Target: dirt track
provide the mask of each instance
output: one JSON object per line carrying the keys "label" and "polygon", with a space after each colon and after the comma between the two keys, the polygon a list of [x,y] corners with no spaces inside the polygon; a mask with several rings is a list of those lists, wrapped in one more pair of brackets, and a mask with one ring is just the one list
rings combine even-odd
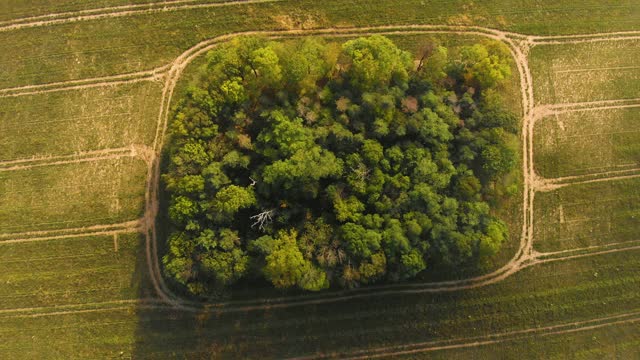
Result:
{"label": "dirt track", "polygon": [[282,1],[283,0],[239,0],[197,4],[198,0],[174,0],[174,1],[151,3],[135,5],[129,5],[68,12],[11,20],[0,23],[0,32],[16,30],[26,28],[48,26],[81,21],[86,21],[119,17],[158,13],[170,11],[204,8],[211,8],[232,6],[237,5],[262,3]]}

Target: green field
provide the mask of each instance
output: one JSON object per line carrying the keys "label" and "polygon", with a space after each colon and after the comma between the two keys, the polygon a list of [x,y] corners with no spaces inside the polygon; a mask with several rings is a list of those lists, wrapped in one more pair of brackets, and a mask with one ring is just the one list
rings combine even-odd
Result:
{"label": "green field", "polygon": [[516,2],[509,0],[493,1],[484,5],[475,5],[464,0],[427,3],[421,0],[404,0],[401,5],[392,0],[361,0],[349,2],[334,0],[320,2],[305,0],[212,8],[174,11],[127,17],[108,18],[87,22],[63,24],[47,27],[28,28],[12,32],[0,32],[0,67],[6,69],[0,75],[0,88],[110,75],[150,69],[167,64],[182,52],[200,41],[224,34],[249,30],[271,30],[295,27],[367,26],[419,24],[476,25],[530,34],[564,34],[630,30],[635,29],[639,12],[634,1],[625,1],[612,5],[604,5],[597,1],[582,2],[580,7],[574,7],[572,1]]}
{"label": "green field", "polygon": [[621,180],[568,186],[551,192],[536,194],[535,200],[536,222],[533,226],[536,230],[534,248],[540,251],[553,251],[574,249],[620,242],[640,240],[640,194],[637,190],[640,185],[640,180],[636,179]]}
{"label": "green field", "polygon": [[145,183],[147,168],[145,162],[130,157],[112,160],[54,166],[47,166],[7,172],[0,172],[0,227],[3,233],[10,233],[34,230],[57,229],[123,222],[137,219],[142,215]]}
{"label": "green field", "polygon": [[530,63],[534,81],[534,92],[537,102],[543,104],[568,103],[633,98],[638,98],[638,81],[640,81],[640,69],[636,60],[640,54],[640,40],[627,40],[623,41],[603,41],[564,45],[541,45],[533,48],[530,55]]}
{"label": "green field", "polygon": [[[536,191],[533,204],[532,250],[543,254],[524,267],[487,285],[451,291],[420,292],[407,285],[400,291],[363,290],[343,293],[355,297],[325,303],[287,306],[268,305],[269,299],[255,299],[262,307],[252,310],[236,309],[240,304],[224,306],[226,312],[198,307],[186,311],[163,302],[154,287],[147,260],[145,238],[134,225],[145,213],[145,187],[148,181],[147,153],[132,155],[130,145],[153,146],[165,79],[7,97],[30,87],[2,93],[2,89],[115,75],[154,69],[169,64],[190,47],[220,35],[246,31],[396,25],[474,25],[530,35],[596,34],[617,31],[638,31],[638,2],[499,0],[490,2],[401,0],[314,1],[305,0],[174,10],[6,30],[1,30],[8,20],[55,13],[152,2],[148,0],[0,0],[0,259],[0,338],[0,358],[76,359],[127,358],[209,358],[364,357],[397,353],[407,358],[459,359],[528,358],[561,359],[631,359],[640,357],[640,203],[639,178],[612,180],[613,174],[597,174],[598,182],[584,183],[590,175],[639,167],[638,108],[613,108],[619,104],[601,103],[602,109],[563,109],[556,104],[639,98],[639,39],[576,43],[562,38],[559,44],[533,46],[526,57],[533,79],[534,101],[560,113],[538,119],[533,132],[533,157],[536,174],[549,179],[576,175],[556,190]],[[493,268],[509,262],[519,248],[523,214],[522,191],[500,211],[510,222],[511,240],[496,258]],[[477,36],[447,35],[393,35],[402,48],[414,50],[424,38],[434,38],[451,47],[478,40]],[[503,88],[513,110],[521,113],[520,80],[514,66],[514,79]],[[191,70],[203,62],[200,57],[183,73],[173,98],[174,104],[193,77]],[[237,297],[245,299],[260,292],[248,287]],[[338,294],[322,294],[320,299],[331,299]]]}
{"label": "green field", "polygon": [[100,87],[68,91],[62,91],[14,97],[0,98],[0,107],[5,116],[0,117],[0,132],[5,136],[0,144],[0,160],[10,160],[41,156],[64,155],[95,150],[125,147],[134,144],[151,145],[154,137],[162,88],[161,84],[153,82],[140,82],[126,85]]}
{"label": "green field", "polygon": [[[596,317],[616,316],[639,311],[638,302],[638,251],[553,263],[530,268],[498,284],[480,289],[436,295],[422,294],[403,294],[284,309],[276,309],[225,314],[205,313],[192,314],[148,309],[126,310],[106,310],[101,313],[80,313],[26,318],[1,315],[0,324],[4,334],[13,340],[2,344],[0,351],[6,354],[40,355],[51,343],[56,344],[48,355],[53,358],[71,353],[79,357],[112,357],[123,351],[135,358],[238,357],[280,358],[321,353],[343,352],[427,341],[441,341],[590,320]],[[567,348],[556,346],[539,350],[547,356],[559,356],[573,353]],[[621,346],[636,340],[632,333],[620,338],[604,338]],[[513,348],[494,348],[495,356],[513,354]],[[630,329],[620,328],[622,334],[635,330],[637,326]],[[628,353],[635,354],[638,349],[629,349]]]}
{"label": "green field", "polygon": [[615,109],[569,112],[543,118],[537,121],[534,130],[534,162],[537,173],[546,178],[581,175],[640,167],[640,131],[636,130],[637,121],[640,115],[640,108]]}
{"label": "green field", "polygon": [[138,234],[121,234],[117,235],[71,238],[52,241],[5,244],[0,243],[0,254],[3,260],[3,271],[0,277],[3,286],[0,292],[0,306],[5,309],[86,304],[133,299],[137,299],[144,285],[145,268],[136,269],[143,263],[142,240]]}

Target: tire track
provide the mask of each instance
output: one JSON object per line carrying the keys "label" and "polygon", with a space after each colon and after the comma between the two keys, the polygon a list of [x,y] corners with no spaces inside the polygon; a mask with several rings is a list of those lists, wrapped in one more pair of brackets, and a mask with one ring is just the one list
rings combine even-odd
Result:
{"label": "tire track", "polygon": [[67,155],[14,160],[4,162],[0,162],[0,172],[23,170],[46,166],[51,166],[73,164],[87,162],[94,162],[127,157],[138,157],[145,158],[136,149],[138,148],[133,145],[129,147],[99,150],[85,152],[72,155]]}
{"label": "tire track", "polygon": [[139,232],[141,227],[141,220],[135,220],[126,222],[114,224],[98,225],[83,227],[51,230],[33,231],[18,233],[4,233],[0,234],[0,245],[29,242],[43,241],[60,239],[97,236],[104,235],[112,235],[117,234]]}
{"label": "tire track", "polygon": [[0,98],[42,94],[51,92],[86,89],[95,87],[112,86],[148,81],[160,81],[164,79],[167,70],[169,66],[165,65],[151,70],[101,77],[73,80],[44,84],[23,86],[17,87],[0,89]]}
{"label": "tire track", "polygon": [[537,262],[549,259],[565,259],[575,253],[579,255],[586,254],[584,256],[601,254],[601,249],[605,249],[614,248],[620,250],[634,249],[639,247],[635,245],[640,245],[640,240],[631,240],[622,242],[612,243],[601,245],[597,245],[580,248],[571,249],[549,252],[534,252],[535,261],[534,259],[533,262]]}
{"label": "tire track", "polygon": [[137,157],[147,162],[151,161],[150,157],[153,150],[145,145],[137,144],[133,144],[129,147],[95,150],[70,155],[50,156],[37,157],[0,162],[0,172],[23,170],[39,167],[71,164],[87,162],[94,162],[121,158],[126,157]]}
{"label": "tire track", "polygon": [[[593,256],[603,255],[612,253],[621,252],[632,250],[636,250],[640,249],[640,244],[635,246],[631,246],[597,251],[583,253],[579,254],[562,256],[558,257],[544,257],[546,256],[550,256],[549,253],[539,253],[540,258],[535,258],[524,267],[535,265],[542,264],[550,262],[571,260],[581,258]],[[582,249],[577,249],[573,251],[584,250]],[[566,250],[571,251],[573,250]]]}
{"label": "tire track", "polygon": [[586,102],[537,105],[534,109],[535,114],[534,121],[547,117],[565,113],[581,111],[615,110],[619,109],[640,107],[640,98],[631,98],[627,99],[622,99],[606,100]]}
{"label": "tire track", "polygon": [[35,307],[8,309],[0,309],[0,318],[13,317],[32,317],[60,315],[80,313],[90,311],[107,311],[117,309],[121,309],[116,305],[130,305],[124,308],[129,308],[134,305],[152,305],[156,304],[159,307],[167,308],[158,304],[162,304],[161,300],[154,298],[144,298],[142,299],[128,299],[99,302],[95,302],[76,304],[61,305],[48,307]]}
{"label": "tire track", "polygon": [[[85,21],[128,16],[159,13],[164,12],[182,10],[212,8],[251,4],[277,2],[283,0],[238,0],[208,3],[192,4],[198,1],[193,1],[180,1],[162,2],[125,6],[113,7],[80,11],[45,15],[8,21],[4,25],[0,25],[0,32],[4,32],[26,28],[48,26],[81,21]],[[36,19],[41,17],[41,21]]]}
{"label": "tire track", "polygon": [[582,175],[553,178],[544,178],[537,175],[533,186],[536,192],[546,192],[553,191],[566,186],[584,184],[598,182],[613,181],[640,177],[640,168],[631,168],[629,169],[608,171],[604,172]]}
{"label": "tire track", "polygon": [[402,345],[382,347],[345,353],[321,354],[292,358],[296,360],[302,360],[336,358],[349,359],[366,359],[406,355],[446,350],[475,347],[528,338],[532,336],[541,336],[560,335],[597,329],[610,326],[640,322],[640,311],[587,320],[548,326],[525,329],[466,338],[458,338],[440,341],[422,342]]}

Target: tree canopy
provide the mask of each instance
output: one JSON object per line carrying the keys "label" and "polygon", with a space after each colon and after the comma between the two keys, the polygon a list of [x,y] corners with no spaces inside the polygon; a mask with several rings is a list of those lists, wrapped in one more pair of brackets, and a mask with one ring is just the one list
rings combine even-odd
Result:
{"label": "tree canopy", "polygon": [[507,225],[492,214],[492,208],[508,194],[503,180],[516,167],[517,118],[506,110],[495,89],[510,76],[509,53],[505,46],[494,41],[453,49],[434,45],[419,59],[378,35],[350,40],[341,44],[310,38],[280,42],[251,37],[239,37],[210,51],[199,82],[190,88],[177,107],[170,127],[169,164],[162,175],[169,198],[168,213],[171,223],[167,254],[163,258],[166,276],[195,294],[206,294],[243,279],[263,278],[279,288],[297,288],[314,291],[332,286],[351,287],[382,281],[399,281],[412,278],[424,271],[450,269],[493,256],[508,237]]}

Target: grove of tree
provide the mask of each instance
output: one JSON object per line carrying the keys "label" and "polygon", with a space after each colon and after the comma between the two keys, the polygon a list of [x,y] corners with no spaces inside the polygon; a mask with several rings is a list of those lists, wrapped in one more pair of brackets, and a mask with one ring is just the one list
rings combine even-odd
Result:
{"label": "grove of tree", "polygon": [[175,110],[167,151],[169,163],[162,177],[169,199],[170,234],[163,262],[166,277],[192,294],[205,296],[242,280],[264,279],[278,288],[296,288],[313,291],[334,287],[354,287],[372,283],[404,281],[428,271],[451,271],[459,267],[479,263],[495,254],[508,237],[507,225],[495,216],[493,208],[515,191],[515,186],[503,180],[517,165],[517,117],[505,109],[497,89],[511,75],[508,49],[502,43],[490,41],[452,49],[429,43],[417,54],[407,53],[383,36],[370,36],[339,43],[310,38],[277,42],[255,37],[239,37],[210,52],[197,85],[191,86]]}

